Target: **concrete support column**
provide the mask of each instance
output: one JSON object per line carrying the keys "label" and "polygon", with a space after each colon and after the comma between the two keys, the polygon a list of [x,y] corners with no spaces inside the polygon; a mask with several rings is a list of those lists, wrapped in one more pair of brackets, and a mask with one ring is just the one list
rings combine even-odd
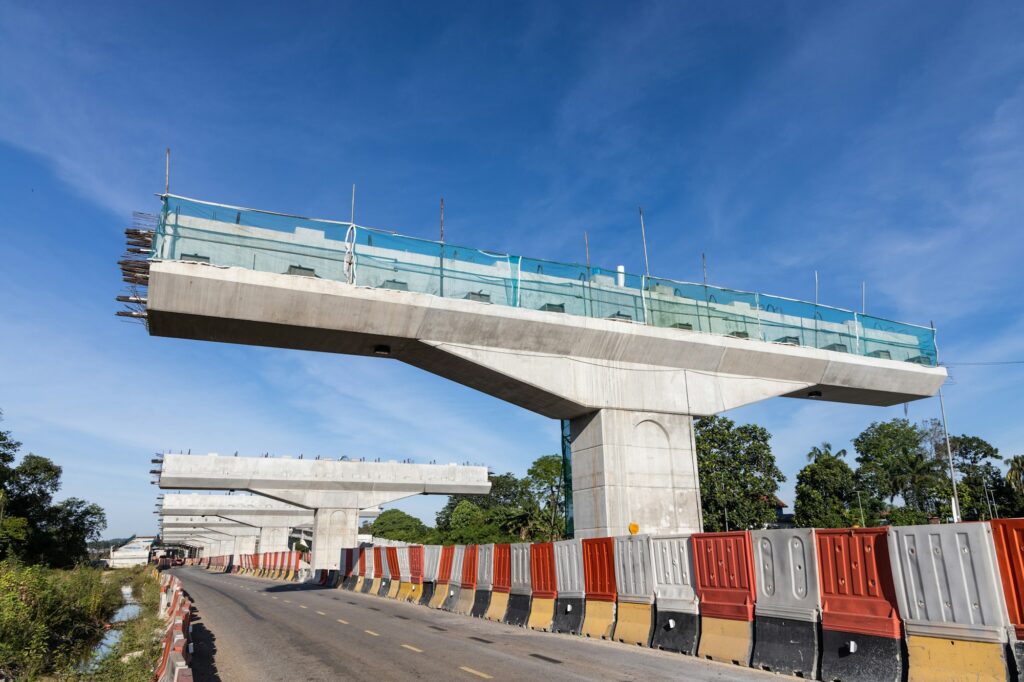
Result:
{"label": "concrete support column", "polygon": [[661,534],[701,532],[702,521],[692,418],[686,415],[607,409],[570,420],[575,536],[579,538],[628,535],[630,523],[637,523],[640,533]]}
{"label": "concrete support column", "polygon": [[266,552],[287,551],[288,547],[289,528],[285,527],[266,527],[260,529],[258,552],[262,553]]}
{"label": "concrete support column", "polygon": [[234,546],[232,563],[236,565],[240,564],[240,555],[247,554],[251,554],[255,553],[256,543],[256,535],[250,536],[239,536],[234,539]]}
{"label": "concrete support column", "polygon": [[322,508],[315,510],[312,546],[312,570],[340,570],[340,549],[356,546],[358,530],[359,509]]}

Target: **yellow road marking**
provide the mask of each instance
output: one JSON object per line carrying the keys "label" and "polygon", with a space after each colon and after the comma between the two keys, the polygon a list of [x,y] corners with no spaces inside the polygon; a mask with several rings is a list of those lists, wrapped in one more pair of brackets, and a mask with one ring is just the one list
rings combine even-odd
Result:
{"label": "yellow road marking", "polygon": [[419,653],[423,653],[423,650],[408,644],[401,644],[402,647],[415,652]]}
{"label": "yellow road marking", "polygon": [[327,615],[324,612],[320,611],[316,611],[317,614],[323,616]]}
{"label": "yellow road marking", "polygon": [[372,636],[380,636],[378,635],[380,634],[370,630],[364,630],[364,632]]}
{"label": "yellow road marking", "polygon": [[349,622],[345,620],[341,619],[337,619],[337,622],[344,624],[349,624]]}
{"label": "yellow road marking", "polygon": [[493,679],[492,676],[469,667],[465,666],[461,666],[460,669],[464,671],[484,679]]}

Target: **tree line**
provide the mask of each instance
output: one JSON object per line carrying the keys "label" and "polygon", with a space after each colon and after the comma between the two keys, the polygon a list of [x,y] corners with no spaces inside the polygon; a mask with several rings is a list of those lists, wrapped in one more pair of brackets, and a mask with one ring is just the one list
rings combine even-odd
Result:
{"label": "tree line", "polygon": [[[944,433],[936,419],[914,424],[904,418],[873,423],[853,440],[855,466],[850,466],[846,450],[834,451],[829,442],[812,447],[807,455],[808,463],[798,472],[792,524],[798,527],[843,527],[925,523],[934,518],[947,522],[952,516],[952,489]],[[426,544],[475,544],[495,542],[540,542],[565,538],[566,501],[561,455],[546,455],[535,460],[523,478],[507,473],[490,476],[492,487],[490,495],[453,495],[436,515],[434,528],[397,509],[386,510],[374,522],[363,525],[362,532],[389,539]],[[778,467],[767,430],[755,424],[738,424],[722,416],[697,419],[694,424],[704,528],[707,532],[763,528],[778,524],[778,488],[786,479]],[[1024,454],[1009,458],[1005,475],[997,464],[1003,459],[996,448],[978,436],[961,435],[949,438],[962,519],[966,521],[1024,515]]]}
{"label": "tree line", "polygon": [[48,458],[30,453],[26,454],[15,464],[22,443],[14,440],[10,431],[0,431],[0,560],[12,559],[25,564],[46,566],[56,568],[69,568],[88,559],[87,543],[97,539],[106,526],[105,512],[98,505],[73,497],[55,503],[54,498],[61,486],[62,469]]}

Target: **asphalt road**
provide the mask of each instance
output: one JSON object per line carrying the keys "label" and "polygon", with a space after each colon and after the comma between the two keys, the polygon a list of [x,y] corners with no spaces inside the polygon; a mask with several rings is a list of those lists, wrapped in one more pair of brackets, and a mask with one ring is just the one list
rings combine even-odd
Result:
{"label": "asphalt road", "polygon": [[220,680],[226,682],[266,679],[313,680],[365,680],[375,682],[395,680],[587,680],[684,680],[717,681],[780,680],[778,676],[745,668],[714,663],[682,655],[565,635],[542,633],[378,597],[309,585],[289,584],[243,576],[210,573],[200,568],[174,568],[195,603],[193,671],[196,681]]}

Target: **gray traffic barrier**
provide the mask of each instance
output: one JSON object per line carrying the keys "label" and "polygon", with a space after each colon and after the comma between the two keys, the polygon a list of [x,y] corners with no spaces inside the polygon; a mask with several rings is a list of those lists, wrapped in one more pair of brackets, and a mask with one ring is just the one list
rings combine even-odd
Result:
{"label": "gray traffic barrier", "polygon": [[751,666],[756,668],[813,679],[818,677],[820,643],[819,639],[821,604],[817,565],[817,546],[813,529],[775,529],[751,531],[756,587],[754,647]]}
{"label": "gray traffic barrier", "polygon": [[580,538],[554,542],[557,591],[552,631],[580,635],[585,613],[585,588],[582,546]]}
{"label": "gray traffic barrier", "polygon": [[690,537],[685,535],[651,537],[651,544],[654,566],[654,586],[656,615],[651,647],[692,655],[696,655],[699,638],[700,621],[697,595],[694,586],[694,571]]}
{"label": "gray traffic barrier", "polygon": [[364,575],[364,579],[361,591],[365,594],[370,594],[373,590],[375,584],[379,590],[379,582],[376,576],[377,569],[376,564],[379,553],[377,546],[368,546],[365,552],[366,560],[365,564],[366,570]]}
{"label": "gray traffic barrier", "polygon": [[1010,672],[1006,652],[1012,628],[1007,611],[990,524],[974,523],[888,527],[889,552],[899,609],[905,623],[909,679],[945,679],[1006,680]]}
{"label": "gray traffic barrier", "polygon": [[[380,558],[382,562],[382,573],[379,587],[376,593],[379,596],[387,596],[390,590],[392,579],[392,575],[391,558],[388,551],[388,546],[381,547]],[[394,567],[397,572],[397,565]]]}
{"label": "gray traffic barrier", "polygon": [[441,551],[441,546],[437,545],[424,545],[423,550],[424,555],[423,578],[421,592],[418,602],[421,605],[428,605],[432,598],[436,587]]}
{"label": "gray traffic barrier", "polygon": [[453,560],[449,582],[447,587],[448,593],[443,602],[441,608],[452,613],[455,609],[461,593],[461,582],[465,550],[465,545],[456,545],[454,549]]}
{"label": "gray traffic barrier", "polygon": [[511,589],[508,606],[503,622],[507,624],[525,627],[529,618],[532,592],[530,557],[530,543],[513,543],[511,547]]}
{"label": "gray traffic barrier", "polygon": [[613,636],[618,641],[647,647],[650,646],[654,621],[654,600],[653,557],[651,551],[650,537],[645,535],[614,537],[615,576],[617,595],[617,620]]}
{"label": "gray traffic barrier", "polygon": [[478,618],[483,618],[489,608],[492,594],[494,558],[494,544],[484,544],[478,546],[477,555],[477,583],[471,615]]}

